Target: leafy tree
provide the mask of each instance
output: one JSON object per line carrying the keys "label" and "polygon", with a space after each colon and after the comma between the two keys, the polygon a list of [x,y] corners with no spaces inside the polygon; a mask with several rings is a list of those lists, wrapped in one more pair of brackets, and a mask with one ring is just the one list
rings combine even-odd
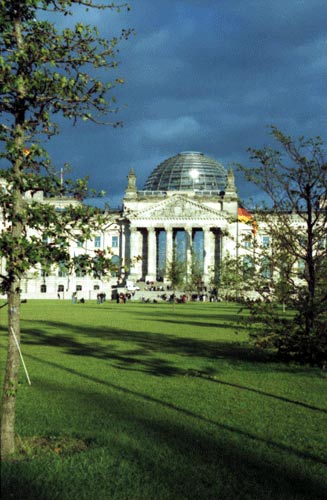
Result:
{"label": "leafy tree", "polygon": [[[118,75],[112,82],[104,83],[104,70],[113,70],[117,65],[115,58],[118,42],[130,34],[124,30],[120,36],[107,39],[100,37],[96,28],[79,22],[71,28],[67,27],[59,31],[51,20],[58,20],[58,16],[70,16],[79,9],[117,9],[114,4],[106,0],[101,4],[94,0],[0,0],[0,86],[2,123],[0,127],[0,138],[3,144],[0,194],[2,225],[0,237],[0,256],[5,262],[5,271],[1,277],[1,285],[8,298],[8,350],[2,404],[1,439],[1,455],[4,460],[14,453],[14,432],[15,408],[19,363],[19,356],[14,336],[20,344],[20,282],[26,271],[39,265],[46,270],[54,261],[70,267],[69,240],[75,238],[81,241],[88,239],[95,228],[100,227],[103,221],[100,213],[77,202],[88,192],[86,179],[74,182],[60,179],[42,143],[59,132],[58,121],[60,117],[71,119],[74,123],[80,119],[99,123],[104,115],[116,112],[114,97],[107,98],[108,90],[124,81]],[[67,206],[59,216],[51,200],[38,201],[40,191],[47,197],[70,196],[76,200]],[[83,260],[84,268],[98,270],[100,260],[104,273],[110,266],[108,260],[98,254],[96,264],[92,258]]]}
{"label": "leafy tree", "polygon": [[222,261],[219,266],[218,272],[214,274],[210,283],[213,288],[216,289],[219,297],[225,300],[238,300],[244,288],[244,282],[242,270],[242,262],[240,258],[235,258],[229,255],[227,255]]}
{"label": "leafy tree", "polygon": [[177,290],[183,289],[186,283],[186,265],[184,261],[178,258],[177,252],[175,247],[174,249],[173,254],[173,259],[168,263],[166,271],[166,277],[170,283],[171,288],[175,296]]}
{"label": "leafy tree", "polygon": [[[270,132],[281,148],[281,151],[267,147],[260,149],[249,149],[251,158],[257,164],[252,167],[239,166],[246,179],[258,186],[266,195],[269,201],[266,206],[257,210],[258,226],[266,229],[271,239],[271,248],[264,253],[270,263],[278,297],[283,302],[292,303],[296,313],[294,318],[286,326],[278,314],[274,315],[255,306],[253,312],[252,322],[257,318],[263,328],[255,335],[257,343],[277,347],[279,352],[284,355],[313,363],[325,363],[327,358],[327,319],[326,310],[327,292],[325,275],[327,251],[326,239],[327,219],[327,168],[326,153],[321,138],[315,138],[294,140],[273,126]],[[269,336],[265,327],[269,318],[270,327]]]}
{"label": "leafy tree", "polygon": [[186,290],[192,293],[196,292],[199,295],[203,289],[204,284],[203,281],[203,270],[198,258],[197,259],[197,255],[192,252],[192,256],[191,267],[189,275],[187,275],[186,280]]}

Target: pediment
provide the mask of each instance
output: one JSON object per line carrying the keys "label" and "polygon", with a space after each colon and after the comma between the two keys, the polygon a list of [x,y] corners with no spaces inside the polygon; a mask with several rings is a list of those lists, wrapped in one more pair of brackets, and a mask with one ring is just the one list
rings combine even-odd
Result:
{"label": "pediment", "polygon": [[150,207],[131,214],[130,220],[139,221],[154,220],[159,222],[162,221],[213,221],[226,221],[226,215],[222,212],[206,206],[183,195],[174,195]]}

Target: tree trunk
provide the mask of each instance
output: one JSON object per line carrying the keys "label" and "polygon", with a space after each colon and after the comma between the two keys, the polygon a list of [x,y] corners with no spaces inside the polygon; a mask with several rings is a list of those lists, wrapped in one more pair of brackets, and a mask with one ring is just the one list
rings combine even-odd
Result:
{"label": "tree trunk", "polygon": [[[21,76],[17,90],[18,95],[16,103],[14,143],[16,155],[13,166],[14,182],[12,194],[12,202],[11,233],[13,240],[12,256],[6,262],[6,267],[8,274],[9,289],[8,294],[8,346],[5,376],[2,399],[1,424],[1,460],[7,460],[15,451],[15,428],[16,396],[18,385],[18,377],[20,361],[20,356],[16,341],[20,346],[20,310],[21,304],[20,281],[19,277],[21,273],[17,274],[17,268],[21,255],[15,255],[15,246],[23,234],[23,198],[22,177],[24,159],[22,154],[25,143],[25,128],[24,130],[26,104],[24,102],[26,92],[23,78],[24,72],[24,64],[18,62],[17,76]],[[15,38],[19,51],[23,51],[24,46],[19,8],[14,13],[13,21]]]}
{"label": "tree trunk", "polygon": [[16,398],[20,360],[19,350],[18,350],[14,336],[14,333],[18,342],[20,345],[20,295],[19,282],[15,281],[11,286],[8,296],[8,343],[7,358],[3,391],[2,400],[1,431],[1,460],[9,459],[15,453],[15,420]]}

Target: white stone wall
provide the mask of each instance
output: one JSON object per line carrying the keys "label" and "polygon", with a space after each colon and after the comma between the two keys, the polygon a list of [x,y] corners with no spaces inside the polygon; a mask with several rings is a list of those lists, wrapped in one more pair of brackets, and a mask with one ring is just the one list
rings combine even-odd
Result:
{"label": "white stone wall", "polygon": [[[108,220],[101,230],[93,234],[91,239],[79,246],[77,240],[70,240],[70,255],[77,256],[86,253],[93,256],[96,249],[109,250],[111,254],[121,258],[121,267],[127,266],[126,273],[120,277],[136,280],[141,278],[146,266],[149,274],[144,279],[155,279],[156,269],[155,241],[154,232],[155,228],[164,229],[168,236],[167,261],[172,252],[172,229],[184,229],[190,236],[192,228],[202,229],[205,247],[204,260],[204,281],[209,282],[213,271],[215,255],[215,231],[221,235],[220,259],[224,259],[227,255],[233,257],[249,255],[252,251],[245,243],[244,236],[253,234],[253,225],[238,220],[236,196],[199,196],[191,192],[170,192],[165,195],[151,196],[147,198],[141,193],[134,192],[125,197],[123,213],[108,214]],[[31,270],[21,283],[22,299],[58,299],[58,292],[61,299],[71,300],[72,294],[77,291],[77,299],[96,300],[97,293],[106,293],[107,298],[111,298],[111,287],[117,283],[117,277],[111,277],[101,280],[92,276],[78,277],[74,275],[59,277],[57,266],[53,266],[48,276],[43,276],[40,268]],[[54,203],[63,209],[73,200],[65,199],[49,200],[39,195],[40,203]],[[259,248],[262,236],[266,234],[266,228],[260,223],[254,235]],[[148,242],[150,250],[147,254],[147,264],[137,259],[142,254],[144,241]],[[0,270],[3,274],[5,268],[3,258],[0,262]],[[95,245],[95,237],[100,237],[99,246]],[[0,219],[0,230],[3,230],[2,222]],[[113,247],[113,241],[119,245]],[[143,232],[146,236],[143,242]]]}

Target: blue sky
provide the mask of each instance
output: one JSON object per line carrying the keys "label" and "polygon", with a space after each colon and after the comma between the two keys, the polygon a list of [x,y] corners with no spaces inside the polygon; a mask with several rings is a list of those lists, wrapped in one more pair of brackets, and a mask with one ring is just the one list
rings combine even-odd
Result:
{"label": "blue sky", "polygon": [[[141,189],[150,172],[163,160],[181,151],[190,150],[200,151],[218,160],[227,168],[235,162],[248,163],[247,147],[260,147],[271,142],[268,126],[272,124],[294,137],[320,135],[324,138],[327,122],[326,78],[327,74],[327,38],[326,23],[327,5],[325,0],[131,0],[131,11],[118,14],[88,13],[88,22],[98,24],[102,34],[118,33],[121,28],[134,27],[136,34],[126,42],[122,42],[118,56],[119,66],[114,75],[108,74],[108,79],[118,76],[124,77],[126,83],[116,91],[117,102],[122,108],[117,118],[123,120],[124,127],[116,129],[84,123],[72,127],[69,122],[62,125],[62,134],[49,142],[49,151],[59,167],[64,161],[72,164],[74,176],[90,175],[90,186],[106,190],[111,207],[119,206],[125,189],[129,170],[133,167],[137,176],[137,186]],[[246,199],[256,192],[237,176],[240,197]]]}

